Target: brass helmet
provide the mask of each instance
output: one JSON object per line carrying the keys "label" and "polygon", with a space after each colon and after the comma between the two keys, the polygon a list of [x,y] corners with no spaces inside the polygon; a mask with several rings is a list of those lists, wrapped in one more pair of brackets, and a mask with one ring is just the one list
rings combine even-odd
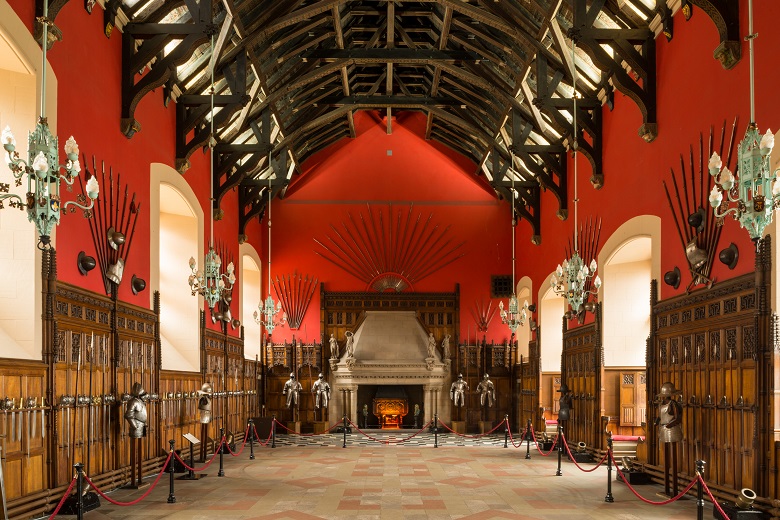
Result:
{"label": "brass helmet", "polygon": [[670,382],[666,382],[662,384],[659,392],[658,397],[671,397],[680,394],[680,391],[676,389],[674,384]]}

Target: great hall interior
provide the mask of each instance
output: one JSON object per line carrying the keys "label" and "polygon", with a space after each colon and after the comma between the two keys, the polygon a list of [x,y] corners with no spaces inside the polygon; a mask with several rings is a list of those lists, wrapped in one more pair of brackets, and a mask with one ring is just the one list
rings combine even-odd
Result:
{"label": "great hall interior", "polygon": [[[771,147],[780,123],[778,73],[780,1],[764,0],[3,0],[0,4],[0,124],[5,160],[0,167],[0,438],[4,514],[17,519],[50,515],[73,480],[75,463],[106,492],[159,473],[174,440],[182,455],[207,460],[224,435],[240,446],[252,418],[258,438],[315,435],[403,432],[482,438],[511,432],[517,442],[533,430],[542,448],[562,431],[567,445],[597,463],[619,438],[630,446],[620,467],[642,474],[658,488],[672,472],[681,489],[697,478],[697,460],[707,462],[703,480],[723,503],[754,493],[754,511],[780,518],[780,361],[777,263],[780,152]],[[137,402],[147,415],[140,439],[128,415]],[[678,437],[666,435],[666,413],[674,408]],[[321,374],[330,398],[327,406],[313,389]],[[188,432],[204,442],[193,449],[182,436]],[[553,518],[540,513],[505,518]]]}

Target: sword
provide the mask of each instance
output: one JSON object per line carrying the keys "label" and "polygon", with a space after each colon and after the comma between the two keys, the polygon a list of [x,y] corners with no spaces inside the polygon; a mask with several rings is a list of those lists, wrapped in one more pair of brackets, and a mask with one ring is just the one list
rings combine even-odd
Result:
{"label": "sword", "polygon": [[46,434],[45,426],[45,422],[46,406],[45,397],[41,396],[41,440],[45,439],[45,432]]}
{"label": "sword", "polygon": [[11,418],[10,436],[9,438],[10,442],[15,442],[16,422],[16,414],[14,411],[16,407],[15,402],[15,398],[12,398],[10,402]]}
{"label": "sword", "polygon": [[[34,439],[36,437],[37,417],[37,397],[35,398],[28,398],[28,406],[31,406],[32,410],[28,413],[29,426],[30,436],[29,434],[30,439]],[[29,447],[28,452],[29,454]]]}
{"label": "sword", "polygon": [[22,440],[22,433],[23,413],[24,413],[22,410],[23,406],[22,399],[20,396],[19,411],[19,416],[17,422],[17,441],[21,442]]}

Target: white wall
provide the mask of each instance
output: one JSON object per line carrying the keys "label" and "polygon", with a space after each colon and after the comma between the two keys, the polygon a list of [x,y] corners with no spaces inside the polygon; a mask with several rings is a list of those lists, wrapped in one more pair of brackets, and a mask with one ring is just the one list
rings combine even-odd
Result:
{"label": "white wall", "polygon": [[603,314],[604,332],[603,337],[605,366],[645,366],[646,339],[650,329],[650,280],[649,239],[639,239],[648,242],[648,260],[622,263],[610,262],[602,270],[604,279],[603,292]]}
{"label": "white wall", "polygon": [[[0,357],[23,359],[42,359],[41,312],[41,256],[37,248],[37,234],[34,225],[28,221],[26,212],[11,208],[7,199],[0,213],[0,283]],[[0,4],[0,130],[9,125],[16,138],[18,151],[23,159],[27,160],[27,133],[35,127],[39,110],[41,53],[28,30],[6,2]],[[47,113],[52,112],[49,122],[51,131],[56,133],[56,80],[49,66],[47,70]],[[0,181],[9,185],[9,192],[19,194],[24,202],[27,182],[16,188],[12,174],[4,159],[0,161]],[[0,149],[0,154],[4,157],[6,153]]]}
{"label": "white wall", "polygon": [[261,299],[261,269],[258,255],[252,246],[246,243],[240,245],[240,261],[241,299],[239,314],[244,328],[244,353],[246,359],[255,359],[255,356],[260,354],[261,338],[261,326],[255,322],[253,314],[257,309]]}
{"label": "white wall", "polygon": [[190,273],[188,264],[190,256],[196,259],[198,267],[203,268],[204,234],[203,211],[195,194],[180,174],[167,165],[152,163],[150,170],[150,305],[155,291],[159,291],[161,309],[160,322],[162,365],[164,369],[196,372],[200,371],[200,321],[200,310],[203,306],[203,297],[191,295],[187,280]]}
{"label": "white wall", "polygon": [[550,287],[550,277],[555,273],[551,273],[542,285],[539,293],[538,316],[538,322],[541,328],[541,372],[560,372],[561,368],[562,340],[562,323],[563,316],[566,311],[566,300],[554,293]]}

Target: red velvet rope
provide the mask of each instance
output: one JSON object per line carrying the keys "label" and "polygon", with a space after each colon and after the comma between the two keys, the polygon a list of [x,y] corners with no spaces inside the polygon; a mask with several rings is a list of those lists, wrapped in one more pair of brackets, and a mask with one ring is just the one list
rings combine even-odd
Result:
{"label": "red velvet rope", "polygon": [[558,435],[553,439],[553,445],[550,450],[546,453],[539,447],[539,443],[537,442],[535,432],[532,425],[531,429],[531,433],[537,450],[542,456],[548,456],[555,450],[557,445]]}
{"label": "red velvet rope", "polygon": [[607,457],[611,452],[610,451],[606,452],[602,458],[595,467],[589,469],[585,469],[578,464],[574,458],[571,452],[567,442],[564,434],[563,439],[563,444],[565,447],[570,459],[575,465],[579,469],[584,472],[590,472],[594,471],[599,467],[606,461]]}
{"label": "red velvet rope", "polygon": [[254,424],[253,427],[255,440],[256,438],[259,444],[263,446],[267,446],[271,440],[273,433],[269,432],[268,438],[264,442],[260,440],[259,434],[257,432],[256,427]]}
{"label": "red velvet rope", "polygon": [[190,467],[175,451],[174,454],[175,458],[188,470],[191,471],[198,472],[202,471],[206,469],[215,461],[217,456],[219,452],[219,449],[222,443],[221,441],[220,445],[216,448],[214,453],[209,461],[205,465],[200,468],[196,468]]}
{"label": "red velvet rope", "polygon": [[140,497],[130,502],[122,502],[116,501],[110,498],[93,483],[85,473],[84,479],[102,498],[115,505],[120,506],[130,506],[138,503],[147,497],[159,482],[162,476],[166,471],[166,467],[171,461],[172,456],[175,452],[171,451],[169,454],[159,474],[148,490]]}
{"label": "red velvet rope", "polygon": [[407,441],[413,438],[421,433],[433,423],[433,420],[430,421],[425,425],[421,429],[410,436],[402,439],[398,439],[384,440],[373,437],[364,432],[356,425],[349,419],[347,419],[350,424],[361,434],[373,441],[378,442],[385,444],[399,444]]}
{"label": "red velvet rope", "polygon": [[519,444],[515,444],[514,439],[511,428],[508,425],[508,430],[510,442],[514,448],[519,448],[523,446],[523,440],[520,441]]}
{"label": "red velvet rope", "polygon": [[248,424],[243,439],[243,443],[241,447],[237,452],[233,452],[230,448],[229,444],[225,442],[225,446],[228,448],[227,449],[231,456],[237,457],[238,456],[242,453],[246,445],[248,437],[249,429],[249,428]]}
{"label": "red velvet rope", "polygon": [[76,482],[77,476],[75,474],[71,481],[69,486],[65,492],[62,498],[55,509],[52,514],[49,518],[49,520],[53,520],[57,515],[62,507],[67,498],[70,494]]}
{"label": "red velvet rope", "polygon": [[665,505],[678,500],[681,498],[690,490],[700,477],[692,480],[686,488],[675,496],[663,501],[657,502],[649,500],[639,495],[633,487],[629,483],[623,474],[614,458],[614,454],[610,453],[610,458],[615,467],[618,474],[634,495],[642,501],[651,505],[659,505],[657,506]]}
{"label": "red velvet rope", "polygon": [[473,435],[462,434],[454,431],[442,421],[439,419],[439,423],[446,429],[450,432],[456,435],[464,438],[477,439],[493,433],[507,421],[503,420],[499,423],[491,430],[489,432]]}
{"label": "red velvet rope", "polygon": [[697,478],[702,482],[703,488],[706,492],[710,499],[713,503],[718,511],[725,520],[729,518],[719,503],[715,498],[701,475],[702,474],[698,474]]}

